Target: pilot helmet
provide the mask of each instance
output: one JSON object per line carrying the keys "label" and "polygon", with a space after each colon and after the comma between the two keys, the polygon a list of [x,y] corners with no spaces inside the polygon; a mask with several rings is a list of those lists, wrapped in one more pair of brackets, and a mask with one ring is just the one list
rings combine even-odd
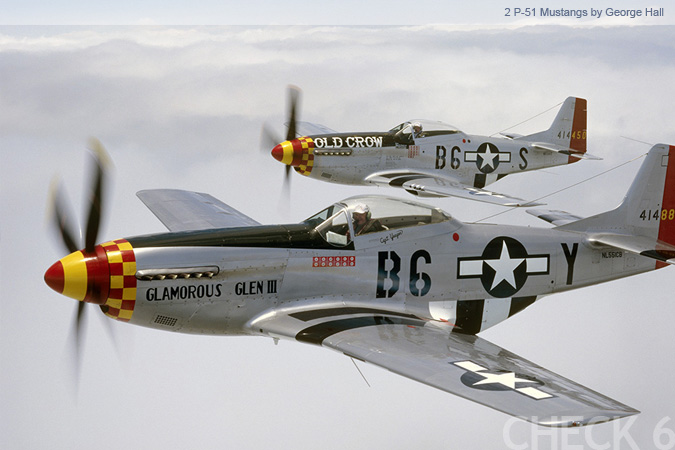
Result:
{"label": "pilot helmet", "polygon": [[354,208],[353,213],[364,214],[366,214],[366,216],[369,220],[371,215],[369,206],[364,204],[359,204]]}

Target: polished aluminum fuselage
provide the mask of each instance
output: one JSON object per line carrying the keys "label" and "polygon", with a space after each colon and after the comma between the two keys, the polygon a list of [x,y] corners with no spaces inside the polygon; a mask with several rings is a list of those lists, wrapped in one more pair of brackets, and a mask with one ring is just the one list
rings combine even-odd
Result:
{"label": "polished aluminum fuselage", "polygon": [[[136,304],[130,323],[177,332],[212,334],[258,334],[255,323],[276,314],[339,306],[395,312],[454,327],[460,332],[471,333],[482,331],[506,319],[541,296],[627,276],[655,269],[655,261],[642,256],[591,245],[584,234],[551,229],[462,223],[453,219],[440,223],[378,232],[356,237],[350,248],[332,248],[309,228],[270,227],[248,228],[246,239],[237,238],[237,230],[217,230],[130,238],[136,258],[137,277]],[[279,333],[288,336],[288,329]]]}

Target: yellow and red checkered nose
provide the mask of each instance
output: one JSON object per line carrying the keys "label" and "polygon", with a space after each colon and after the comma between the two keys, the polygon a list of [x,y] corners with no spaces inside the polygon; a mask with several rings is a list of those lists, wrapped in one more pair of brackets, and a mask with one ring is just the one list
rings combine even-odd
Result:
{"label": "yellow and red checkered nose", "polygon": [[294,147],[293,142],[297,142],[297,139],[292,141],[286,141],[274,147],[271,152],[273,157],[284,164],[291,166],[295,166],[299,165],[302,159],[302,147],[295,145]]}
{"label": "yellow and red checkered nose", "polygon": [[97,246],[93,253],[87,253],[83,250],[72,253],[53,264],[46,272],[44,278],[47,285],[57,292],[80,301],[101,305],[105,303],[108,297],[110,282],[110,276],[108,258],[105,251],[101,246]]}
{"label": "yellow and red checkered nose", "polygon": [[46,283],[56,292],[80,301],[102,305],[104,311],[109,317],[124,321],[130,321],[135,306],[137,282],[135,275],[136,271],[136,262],[134,250],[129,242],[123,239],[119,239],[96,246],[94,252],[77,251],[65,257],[51,266],[46,272],[44,278]]}
{"label": "yellow and red checkered nose", "polygon": [[314,145],[312,138],[302,137],[289,141],[285,141],[273,148],[271,152],[272,156],[277,160],[287,165],[296,167],[306,163],[309,155],[314,147]]}

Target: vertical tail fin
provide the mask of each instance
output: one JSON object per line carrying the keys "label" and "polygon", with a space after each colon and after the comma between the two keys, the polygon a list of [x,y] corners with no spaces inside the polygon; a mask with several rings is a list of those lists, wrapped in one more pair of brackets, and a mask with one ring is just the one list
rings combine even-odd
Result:
{"label": "vertical tail fin", "polygon": [[[587,100],[582,98],[568,97],[564,102],[554,120],[551,126],[548,130],[525,136],[518,138],[529,141],[540,141],[558,146],[562,149],[569,149],[578,154],[585,154],[587,149],[586,141],[587,129]],[[570,155],[568,163],[572,163],[580,159]]]}
{"label": "vertical tail fin", "polygon": [[[628,237],[634,236],[641,238],[643,242],[653,242],[670,246],[675,246],[675,146],[670,146],[663,144],[658,144],[651,148],[624,199],[616,209],[558,227],[563,230],[618,234]],[[671,154],[674,161],[669,161]]]}

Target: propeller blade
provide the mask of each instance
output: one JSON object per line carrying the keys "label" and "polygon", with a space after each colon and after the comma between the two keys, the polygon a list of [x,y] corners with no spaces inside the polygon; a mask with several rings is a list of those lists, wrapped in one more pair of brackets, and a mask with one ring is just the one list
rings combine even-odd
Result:
{"label": "propeller blade", "polygon": [[89,253],[93,252],[95,247],[100,225],[102,210],[103,192],[105,180],[105,172],[109,159],[103,145],[96,139],[92,139],[90,143],[91,148],[94,159],[94,167],[93,178],[89,200],[89,210],[86,224],[85,239],[85,251]]}
{"label": "propeller blade", "polygon": [[297,134],[297,122],[299,97],[301,92],[299,88],[295,86],[290,85],[288,88],[289,114],[289,118],[288,129],[287,133],[286,140],[292,140],[296,138]]}
{"label": "propeller blade", "polygon": [[75,325],[74,334],[79,342],[80,337],[83,318],[85,317],[85,312],[86,302],[78,302]]}
{"label": "propeller blade", "polygon": [[[85,252],[94,253],[96,242],[102,217],[104,190],[108,168],[111,166],[110,160],[102,144],[97,139],[92,139],[89,146],[93,157],[93,165],[88,202],[88,214],[85,230]],[[53,211],[50,215],[57,227],[64,244],[71,253],[78,251],[81,247],[79,243],[80,236],[73,233],[72,218],[75,217],[67,207],[61,187],[58,182],[54,182],[51,191],[51,203]],[[74,369],[74,379],[77,383],[81,366],[83,346],[86,324],[86,302],[79,301],[77,308],[70,339]],[[100,293],[92,292],[94,297],[98,297]],[[74,391],[77,395],[77,385]],[[109,334],[113,334],[108,327]]]}
{"label": "propeller blade", "polygon": [[65,203],[60,183],[56,182],[52,182],[51,195],[51,206],[53,214],[53,219],[54,223],[57,228],[63,243],[68,251],[72,253],[79,249],[76,239],[75,234],[72,232],[73,228],[69,222],[68,217],[72,217]]}
{"label": "propeller blade", "polygon": [[283,186],[283,190],[287,199],[291,198],[290,197],[291,172],[292,167],[290,166],[286,166],[285,169],[285,173]]}
{"label": "propeller blade", "polygon": [[81,358],[84,336],[84,330],[86,311],[86,302],[78,302],[75,319],[71,336],[72,336],[73,348],[73,356],[74,371],[76,383],[79,381],[79,377],[81,362],[82,358]]}
{"label": "propeller blade", "polygon": [[[113,320],[107,317],[102,317],[103,327],[104,327],[109,338],[112,344],[116,354],[118,358],[121,358],[121,354],[118,343],[118,340],[116,336],[116,333],[112,325]],[[104,315],[108,313],[109,309],[108,305],[99,305],[100,308]]]}

